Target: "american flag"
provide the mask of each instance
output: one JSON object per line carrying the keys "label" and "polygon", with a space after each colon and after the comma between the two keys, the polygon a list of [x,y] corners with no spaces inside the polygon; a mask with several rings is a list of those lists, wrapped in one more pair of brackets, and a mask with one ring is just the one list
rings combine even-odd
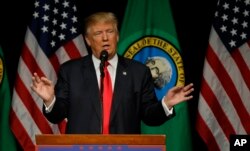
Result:
{"label": "american flag", "polygon": [[82,34],[80,32],[79,18],[77,16],[77,9],[74,3],[74,0],[35,0],[34,7],[33,18],[27,28],[23,49],[19,61],[15,84],[13,92],[11,116],[11,127],[14,134],[22,147],[26,151],[35,151],[35,134],[63,133],[64,131],[65,121],[57,125],[49,123],[43,115],[42,111],[43,101],[31,90],[30,86],[32,82],[31,78],[33,73],[36,72],[41,76],[45,76],[55,83],[57,79],[57,72],[60,65],[66,61],[72,59],[87,55],[87,51],[84,42]]}
{"label": "american flag", "polygon": [[229,141],[230,134],[250,134],[250,56],[250,0],[219,0],[217,4],[217,8],[211,30],[208,47],[205,58],[201,88],[199,99],[197,124],[196,122],[197,130],[207,146],[209,151],[229,151],[230,146]]}

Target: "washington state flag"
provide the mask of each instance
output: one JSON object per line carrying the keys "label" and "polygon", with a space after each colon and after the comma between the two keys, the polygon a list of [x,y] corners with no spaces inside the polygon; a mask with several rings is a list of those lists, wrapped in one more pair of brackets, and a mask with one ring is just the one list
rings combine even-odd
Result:
{"label": "washington state flag", "polygon": [[[145,64],[150,68],[154,81],[156,94],[160,102],[168,90],[175,85],[185,85],[184,67],[175,27],[171,11],[169,0],[128,0],[127,6],[123,22],[122,23],[120,33],[120,39],[118,45],[118,53],[128,58],[137,60]],[[186,101],[175,106],[174,108],[176,115],[171,119],[167,121],[161,126],[152,127],[145,125],[142,121],[142,134],[162,134],[166,135],[166,147],[167,151],[192,151],[191,132],[190,128],[188,107]]]}

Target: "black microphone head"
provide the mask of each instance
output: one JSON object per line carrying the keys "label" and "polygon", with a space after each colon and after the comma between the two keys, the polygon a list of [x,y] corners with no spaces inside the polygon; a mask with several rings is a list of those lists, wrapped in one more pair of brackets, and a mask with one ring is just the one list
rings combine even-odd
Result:
{"label": "black microphone head", "polygon": [[100,55],[100,60],[103,61],[107,61],[108,57],[108,52],[106,50],[102,50],[101,54]]}

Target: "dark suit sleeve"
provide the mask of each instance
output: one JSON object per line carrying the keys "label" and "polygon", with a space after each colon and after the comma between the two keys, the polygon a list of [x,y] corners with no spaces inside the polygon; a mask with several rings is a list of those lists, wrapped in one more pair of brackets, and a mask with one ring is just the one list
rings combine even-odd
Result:
{"label": "dark suit sleeve", "polygon": [[162,100],[158,101],[155,93],[153,81],[150,70],[147,68],[143,78],[142,85],[142,99],[141,103],[142,107],[142,118],[145,124],[152,126],[160,125],[162,124],[170,118],[173,116],[169,116],[167,117],[163,108],[161,101]]}

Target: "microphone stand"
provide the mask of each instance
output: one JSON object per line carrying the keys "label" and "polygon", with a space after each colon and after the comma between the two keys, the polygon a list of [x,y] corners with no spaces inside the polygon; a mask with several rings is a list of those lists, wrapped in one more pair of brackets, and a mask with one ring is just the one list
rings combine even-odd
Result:
{"label": "microphone stand", "polygon": [[100,125],[100,130],[102,134],[103,132],[103,125],[102,127],[103,119],[103,82],[105,74],[104,73],[104,69],[105,63],[107,60],[108,56],[108,52],[105,50],[103,50],[100,55],[100,61],[101,59],[100,66],[100,92],[101,110]]}
{"label": "microphone stand", "polygon": [[100,99],[101,109],[101,113],[100,120],[101,118],[100,123],[100,132],[103,133],[103,129],[102,125],[103,121],[103,82],[105,74],[104,73],[104,64],[101,60],[100,67]]}

